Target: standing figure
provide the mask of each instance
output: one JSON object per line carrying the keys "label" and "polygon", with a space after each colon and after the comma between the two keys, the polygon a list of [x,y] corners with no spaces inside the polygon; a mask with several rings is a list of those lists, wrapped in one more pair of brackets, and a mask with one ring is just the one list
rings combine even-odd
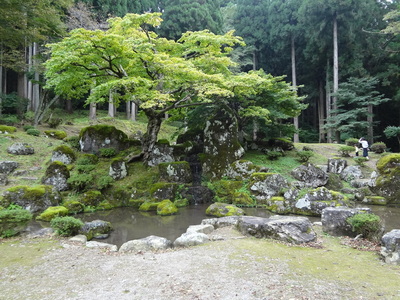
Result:
{"label": "standing figure", "polygon": [[360,143],[363,150],[363,157],[365,157],[368,161],[369,159],[368,154],[368,150],[369,146],[368,141],[363,137],[362,136],[359,140],[359,144]]}

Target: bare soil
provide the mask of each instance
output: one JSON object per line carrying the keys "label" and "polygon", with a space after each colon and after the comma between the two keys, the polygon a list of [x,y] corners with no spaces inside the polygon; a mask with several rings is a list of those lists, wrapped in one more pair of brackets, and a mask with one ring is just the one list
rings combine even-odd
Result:
{"label": "bare soil", "polygon": [[215,231],[213,241],[201,246],[157,252],[135,253],[120,253],[88,248],[71,243],[67,239],[49,238],[30,239],[22,238],[0,242],[0,299],[8,300],[13,299],[144,299],[180,299],[184,300],[245,299],[400,299],[400,266],[390,266],[382,263],[374,249],[363,249],[368,251],[361,251],[348,246],[350,242],[342,239],[321,235],[316,243],[309,246],[293,246],[269,240],[261,240],[243,236],[231,228],[223,228]]}

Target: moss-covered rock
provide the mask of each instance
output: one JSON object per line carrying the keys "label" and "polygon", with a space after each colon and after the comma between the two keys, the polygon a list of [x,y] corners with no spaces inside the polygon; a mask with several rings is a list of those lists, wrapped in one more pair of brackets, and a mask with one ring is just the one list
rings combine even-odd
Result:
{"label": "moss-covered rock", "polygon": [[361,201],[365,204],[374,205],[387,205],[387,201],[386,198],[379,196],[365,196],[365,198]]}
{"label": "moss-covered rock", "polygon": [[50,222],[53,218],[58,217],[60,217],[68,215],[69,212],[67,208],[63,206],[55,206],[53,207],[49,207],[43,212],[38,216],[37,215],[36,219],[39,220]]}
{"label": "moss-covered rock", "polygon": [[104,197],[100,191],[94,190],[90,190],[86,192],[81,196],[79,201],[85,205],[86,206],[90,206],[94,207],[100,204],[104,199]]}
{"label": "moss-covered rock", "polygon": [[160,200],[171,199],[175,199],[178,189],[179,185],[176,183],[159,182],[152,185],[149,190],[151,197]]}
{"label": "moss-covered rock", "polygon": [[217,202],[210,205],[206,210],[206,214],[210,216],[220,217],[231,216],[238,216],[243,215],[245,214],[243,210],[232,204],[220,203]]}
{"label": "moss-covered rock", "polygon": [[157,208],[160,202],[153,202],[147,201],[143,203],[142,203],[139,208],[139,211],[147,212],[148,211],[157,211]]}
{"label": "moss-covered rock", "polygon": [[264,171],[265,168],[263,168],[254,164],[250,161],[246,160],[237,160],[231,164],[227,172],[227,176],[235,180],[244,180],[250,178],[251,174],[259,172]]}
{"label": "moss-covered rock", "polygon": [[101,220],[96,220],[89,222],[85,222],[85,223],[78,232],[86,236],[88,240],[90,240],[97,237],[101,237],[103,238],[107,236],[112,231],[112,227],[110,222],[105,221]]}
{"label": "moss-covered rock", "polygon": [[186,161],[177,161],[179,162],[161,163],[158,166],[160,175],[160,179],[168,182],[183,183],[190,183],[192,180],[192,174],[189,163]]}
{"label": "moss-covered rock", "polygon": [[296,200],[291,203],[292,207],[292,212],[296,214],[306,215],[313,216],[319,216],[322,214],[322,210],[328,207],[334,207],[343,206],[347,207],[351,204],[348,198],[342,194],[338,192],[329,190],[325,187],[321,187],[316,189],[310,190],[306,190],[306,193],[300,193]]}
{"label": "moss-covered rock", "polygon": [[58,191],[53,188],[53,186],[45,185],[40,185],[38,186],[17,186],[9,188],[3,192],[3,196],[0,200],[0,205],[4,207],[8,207],[11,203],[16,204],[28,210],[33,213],[42,212],[47,208],[51,206],[57,206],[61,201],[61,197]]}
{"label": "moss-covered rock", "polygon": [[57,191],[63,191],[68,190],[69,187],[68,182],[68,178],[70,178],[70,173],[68,167],[63,163],[59,161],[53,161],[48,167],[46,170],[44,177],[42,179],[42,183],[47,185],[51,185],[54,186]]}
{"label": "moss-covered rock", "polygon": [[53,150],[51,161],[59,161],[65,164],[71,164],[76,158],[75,152],[69,147],[65,145],[60,145]]}
{"label": "moss-covered rock", "polygon": [[200,156],[204,176],[213,180],[218,179],[225,175],[225,173],[229,166],[235,161],[241,158],[244,153],[244,150],[239,142],[238,127],[238,123],[235,115],[231,109],[227,106],[219,107],[214,116],[206,122],[206,126],[204,130],[204,148],[203,152]]}
{"label": "moss-covered rock", "polygon": [[233,194],[233,199],[232,204],[239,206],[254,206],[255,204],[255,202],[253,198],[251,197],[249,192],[235,191]]}
{"label": "moss-covered rock", "polygon": [[122,131],[113,126],[101,124],[87,127],[82,129],[79,136],[80,140],[81,150],[82,152],[95,154],[99,153],[99,149],[104,148],[113,148],[118,151],[120,151],[129,148],[129,140],[127,135]]}
{"label": "moss-covered rock", "polygon": [[375,183],[375,187],[370,187],[374,193],[387,199],[388,204],[400,204],[400,154],[398,153],[383,156],[377,163],[377,169],[379,173]]}
{"label": "moss-covered rock", "polygon": [[286,179],[282,175],[275,173],[266,173],[260,172],[258,173],[253,173],[248,184],[248,188],[251,192],[252,196],[254,196],[258,204],[266,204],[265,201],[275,196],[282,196],[284,190],[288,189],[290,185]]}
{"label": "moss-covered rock", "polygon": [[292,208],[290,204],[290,201],[287,200],[283,197],[273,197],[265,201],[265,208],[274,213],[281,214],[288,214],[293,212]]}
{"label": "moss-covered rock", "polygon": [[168,199],[161,201],[157,207],[157,214],[163,216],[172,215],[177,213],[178,211],[178,209],[175,204]]}
{"label": "moss-covered rock", "polygon": [[328,180],[326,185],[324,186],[330,190],[341,190],[343,187],[343,183],[339,175],[334,173],[328,173]]}
{"label": "moss-covered rock", "polygon": [[75,200],[74,200],[70,200],[63,203],[63,206],[67,208],[69,212],[69,214],[73,214],[82,213],[84,210],[85,205],[80,202]]}
{"label": "moss-covered rock", "polygon": [[219,180],[218,181],[214,181],[207,186],[216,194],[214,195],[215,202],[232,203],[235,201],[235,192],[242,188],[244,183],[241,181]]}
{"label": "moss-covered rock", "polygon": [[13,126],[1,125],[0,126],[0,134],[7,134],[16,132],[17,128]]}
{"label": "moss-covered rock", "polygon": [[174,202],[175,206],[179,208],[180,207],[184,207],[189,206],[190,203],[188,199],[186,198],[182,198],[180,199],[176,199]]}
{"label": "moss-covered rock", "polygon": [[67,135],[65,131],[57,130],[47,130],[43,132],[49,137],[56,138],[54,139],[62,140],[67,137]]}

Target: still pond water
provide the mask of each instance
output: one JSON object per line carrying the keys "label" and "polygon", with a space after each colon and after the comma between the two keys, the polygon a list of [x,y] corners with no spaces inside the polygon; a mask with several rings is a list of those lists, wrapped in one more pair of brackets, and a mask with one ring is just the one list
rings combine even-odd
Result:
{"label": "still pond water", "polygon": [[[152,235],[161,236],[173,241],[181,235],[191,225],[196,225],[200,224],[202,220],[210,217],[205,215],[205,211],[209,204],[203,205],[194,205],[180,209],[178,215],[160,217],[154,213],[142,213],[132,208],[120,208],[108,211],[85,214],[78,216],[84,221],[91,221],[99,219],[111,222],[114,229],[108,238],[101,241],[121,246],[125,241],[142,238]],[[367,206],[371,208],[372,212],[380,216],[384,223],[385,228],[385,232],[395,229],[400,229],[400,207]],[[274,214],[264,209],[258,208],[245,208],[246,215],[262,217],[268,217]],[[319,221],[321,218],[311,217],[310,222]]]}
{"label": "still pond water", "polygon": [[[198,205],[193,205],[179,209],[178,215],[160,217],[154,213],[146,213],[140,212],[133,208],[119,208],[107,211],[101,211],[93,213],[81,214],[75,216],[85,222],[92,221],[98,219],[111,222],[113,229],[109,237],[98,241],[114,244],[120,246],[127,241],[146,237],[150,235],[154,235],[166,238],[173,241],[185,232],[190,225],[196,225],[200,224],[202,220],[210,217],[205,214],[205,210],[211,204],[202,204]],[[361,205],[359,207],[367,207],[371,208],[372,212],[380,216],[384,223],[385,228],[385,232],[395,229],[400,229],[400,207],[371,206]],[[268,217],[274,214],[265,209],[259,208],[246,208],[245,211],[248,216]],[[40,222],[33,221],[26,230],[31,232],[50,225],[46,222]],[[320,221],[320,218],[314,217],[310,217],[310,222]]]}

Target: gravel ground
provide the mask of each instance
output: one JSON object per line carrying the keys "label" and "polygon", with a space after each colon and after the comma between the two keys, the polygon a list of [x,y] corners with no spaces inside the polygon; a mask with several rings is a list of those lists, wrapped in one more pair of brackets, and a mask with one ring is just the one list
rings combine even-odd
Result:
{"label": "gravel ground", "polygon": [[[225,240],[214,241],[201,246],[155,253],[115,253],[92,249],[72,244],[66,240],[60,240],[61,247],[56,246],[44,250],[31,265],[8,264],[0,270],[0,299],[53,299],[171,299],[177,300],[246,299],[391,299],[392,297],[371,293],[362,288],[339,280],[315,278],[304,273],[291,270],[286,261],[249,248],[243,242],[256,243],[255,239],[245,238],[235,231],[228,228],[223,228],[216,231],[215,236],[223,237]],[[16,243],[14,247],[25,247],[20,243]]]}

